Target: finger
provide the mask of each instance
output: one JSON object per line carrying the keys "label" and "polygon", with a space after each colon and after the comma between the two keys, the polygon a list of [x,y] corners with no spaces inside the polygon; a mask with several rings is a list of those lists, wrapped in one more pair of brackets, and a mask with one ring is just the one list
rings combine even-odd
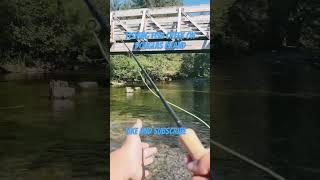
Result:
{"label": "finger", "polygon": [[142,121],[139,119],[137,119],[136,123],[132,126],[136,128],[141,128],[142,126]]}
{"label": "finger", "polygon": [[153,147],[149,148],[143,149],[143,156],[144,158],[148,158],[148,157],[152,156],[157,153],[157,148],[156,147]]}
{"label": "finger", "polygon": [[196,161],[189,162],[187,165],[187,169],[192,172],[196,175],[207,175],[209,172],[210,165],[206,165],[203,163],[198,163],[200,162],[196,160]]}
{"label": "finger", "polygon": [[142,126],[142,121],[139,119],[137,119],[136,123],[131,127],[133,128],[137,128],[137,134],[131,134],[127,135],[126,139],[124,144],[127,145],[125,144],[129,145],[140,146],[141,141],[140,138],[139,133]]}
{"label": "finger", "polygon": [[198,167],[197,168],[198,161],[197,160],[195,161],[188,162],[186,166],[188,170],[194,173],[194,171],[196,171]]}
{"label": "finger", "polygon": [[192,157],[188,154],[184,157],[183,162],[183,163],[186,167],[188,163],[192,161]]}
{"label": "finger", "polygon": [[210,178],[199,176],[194,176],[193,175],[192,180],[208,180]]}
{"label": "finger", "polygon": [[138,128],[138,132],[139,134],[141,127],[142,129],[142,121],[139,119],[138,118],[136,122],[133,126],[133,128]]}
{"label": "finger", "polygon": [[145,177],[146,177],[151,173],[147,170],[144,171]]}
{"label": "finger", "polygon": [[141,143],[143,149],[149,148],[149,144],[144,142]]}
{"label": "finger", "polygon": [[152,155],[151,157],[145,158],[143,162],[144,164],[144,166],[146,166],[150,164],[154,161],[154,157]]}

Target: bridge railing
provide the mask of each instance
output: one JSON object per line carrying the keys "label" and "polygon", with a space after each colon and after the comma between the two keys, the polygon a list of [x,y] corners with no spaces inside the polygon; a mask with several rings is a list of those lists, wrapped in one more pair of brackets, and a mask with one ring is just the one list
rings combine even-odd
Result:
{"label": "bridge railing", "polygon": [[[186,41],[194,41],[205,40],[207,44],[210,39],[210,4],[205,4],[203,5],[191,6],[173,7],[153,8],[133,9],[127,10],[111,11],[110,16],[110,24],[111,28],[110,35],[110,40],[111,44],[121,43],[119,42],[126,39],[125,32],[163,32],[165,35],[169,32],[194,32],[196,36],[192,39],[186,39]],[[162,39],[158,39],[158,41],[166,41],[171,39],[165,37]],[[205,47],[199,41],[200,49]],[[111,48],[111,51],[118,51]],[[148,42],[148,39],[144,40]],[[120,47],[119,45],[116,47]],[[152,39],[154,41],[156,40]]]}

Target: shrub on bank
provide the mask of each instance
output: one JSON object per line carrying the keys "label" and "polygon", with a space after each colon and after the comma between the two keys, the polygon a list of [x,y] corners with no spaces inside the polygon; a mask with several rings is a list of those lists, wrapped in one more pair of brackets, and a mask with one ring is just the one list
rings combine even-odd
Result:
{"label": "shrub on bank", "polygon": [[[151,77],[156,80],[161,80],[182,78],[199,77],[208,77],[209,73],[210,63],[209,54],[155,54],[151,55],[137,55],[137,57],[140,62],[145,68]],[[111,75],[112,79],[117,80],[132,81],[136,81],[141,79],[139,73],[139,68],[134,59],[128,56],[124,55],[115,55],[111,57]]]}

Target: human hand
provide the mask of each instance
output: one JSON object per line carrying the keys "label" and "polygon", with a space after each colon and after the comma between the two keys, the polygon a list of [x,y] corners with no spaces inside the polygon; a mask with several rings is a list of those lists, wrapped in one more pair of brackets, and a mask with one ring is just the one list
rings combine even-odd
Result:
{"label": "human hand", "polygon": [[202,156],[199,160],[192,160],[190,155],[187,156],[184,160],[184,162],[187,168],[192,174],[192,180],[209,180],[210,178],[210,149],[208,149],[207,153]]}
{"label": "human hand", "polygon": [[[127,135],[126,139],[122,147],[111,153],[110,158],[110,171],[111,179],[116,179],[116,180],[120,179],[127,180],[127,179],[140,180],[149,175],[149,171],[145,170],[144,167],[152,163],[154,159],[154,156],[157,151],[156,147],[149,147],[149,143],[143,143],[140,138],[139,133],[137,134]],[[138,128],[138,133],[142,127],[142,121],[138,119],[133,128]]]}

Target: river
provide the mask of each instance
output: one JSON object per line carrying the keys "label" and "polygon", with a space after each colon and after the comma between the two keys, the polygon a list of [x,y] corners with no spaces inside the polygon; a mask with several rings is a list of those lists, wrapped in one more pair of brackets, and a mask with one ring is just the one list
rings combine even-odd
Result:
{"label": "river", "polygon": [[[148,91],[148,89],[142,86],[140,91],[139,89],[133,93],[125,93],[125,89],[122,87],[112,87],[110,92],[111,100],[111,120],[110,125],[111,129],[110,133],[111,142],[110,140],[112,150],[120,146],[125,136],[125,128],[133,125],[137,118],[142,119],[144,127],[151,127],[155,128],[160,127],[176,127],[175,123],[162,104],[160,100]],[[193,113],[201,118],[208,123],[210,123],[210,86],[208,80],[204,79],[196,79],[192,80],[184,80],[169,82],[158,83],[159,88],[160,90],[167,100]],[[183,122],[183,126],[194,129],[198,134],[202,142],[207,146],[209,145],[210,134],[210,130],[205,126],[194,118],[179,110],[175,109],[177,114]],[[165,144],[174,147],[180,147],[180,146],[175,136],[166,136],[152,135],[154,136],[144,135],[143,140],[153,145],[160,144]]]}
{"label": "river", "polygon": [[[106,142],[108,137],[106,133],[107,124],[106,113],[107,88],[100,86],[96,89],[88,90],[82,90],[76,87],[77,82],[84,81],[104,81],[104,74],[92,73],[65,73],[48,75],[38,74],[9,74],[0,76],[0,179],[8,179],[13,180],[24,179],[28,180],[59,179],[107,179],[107,174],[106,167],[108,163],[106,160],[106,155],[108,151]],[[67,100],[49,100],[49,80],[54,78],[67,81],[76,88],[76,95],[73,99]]]}
{"label": "river", "polygon": [[[106,129],[108,121],[107,117],[108,105],[108,88],[106,88],[104,75],[97,73],[62,73],[58,74],[9,74],[0,76],[0,179],[8,179],[12,180],[19,179],[34,180],[41,179],[107,179],[107,164],[106,155],[109,151],[107,143],[108,134]],[[145,127],[165,127],[176,126],[158,99],[156,98],[144,88],[130,95],[126,94],[123,88],[117,88],[111,87],[111,129],[110,134],[112,150],[121,145],[124,137],[124,128],[132,125],[137,117],[142,119]],[[159,83],[159,88],[168,99],[209,122],[210,116],[210,103],[209,84],[207,80],[198,79],[194,80],[178,81],[167,83]],[[71,86],[76,88],[76,94],[73,99],[65,100],[50,100],[48,86],[51,79],[67,80]],[[183,122],[185,127],[191,127],[197,132],[202,142],[207,146],[209,145],[209,130],[203,125],[184,113],[177,111]],[[160,136],[156,137],[144,136],[143,140],[153,145],[164,144],[172,147],[181,148],[174,136]],[[78,87],[77,83],[82,81],[99,81],[99,88],[84,90]],[[178,169],[183,166],[179,165]]]}
{"label": "river", "polygon": [[[320,146],[319,142],[320,136],[320,113],[319,109],[320,91],[320,70],[316,67],[306,64],[301,64],[279,61],[275,63],[265,62],[260,59],[251,60],[241,59],[237,59],[233,61],[227,60],[217,61],[215,65],[215,71],[213,80],[214,84],[212,100],[212,108],[214,123],[213,132],[215,140],[233,149],[270,168],[287,179],[293,180],[310,179],[320,179]],[[251,180],[274,179],[267,174],[241,160],[222,151],[218,147],[213,147],[214,155],[213,159],[216,179],[227,180]]]}
{"label": "river", "polygon": [[[138,118],[142,120],[144,127],[153,128],[176,127],[175,122],[166,110],[160,100],[156,97],[144,86],[140,85],[142,90],[136,90],[132,93],[126,93],[124,87],[112,87],[110,93],[111,116],[110,129],[110,148],[113,150],[121,146],[125,138],[125,128],[130,127],[135,123]],[[177,136],[169,135],[158,135],[152,134],[150,135],[141,135],[142,141],[150,144],[150,146],[155,146],[158,150],[153,163],[147,167],[151,175],[146,179],[151,180],[163,179],[175,179],[186,180],[190,179],[190,174],[182,164],[183,159],[186,155],[186,151],[178,141]],[[160,90],[167,100],[189,111],[202,119],[209,124],[210,120],[210,87],[208,79],[200,79],[184,80],[156,83]],[[205,147],[209,147],[210,133],[210,129],[189,115],[174,108],[183,123],[183,127],[191,128],[195,130],[201,141]]]}
{"label": "river", "polygon": [[[210,97],[209,82],[202,80],[195,80],[177,81],[166,83],[158,83],[159,87],[167,99],[181,106],[209,122],[211,105],[213,122],[212,133],[215,140],[220,142],[270,168],[288,179],[320,179],[320,148],[319,141],[320,115],[319,106],[320,92],[319,69],[306,65],[287,64],[283,65],[260,62],[245,62],[216,63],[213,81],[214,85]],[[28,75],[10,74],[0,76],[0,179],[36,179],[106,179],[106,164],[105,155],[108,151],[106,141],[106,129],[108,121],[106,119],[108,89],[102,86],[93,90],[86,90],[76,89],[76,97],[71,100],[60,100],[50,101],[48,97],[48,86],[49,80],[55,78],[68,81],[74,86],[81,81],[103,81],[104,77],[100,74],[73,74],[66,74],[44,75],[40,74]],[[142,119],[145,127],[169,127],[175,125],[159,100],[144,88],[131,94],[124,93],[124,88],[112,87],[110,92],[111,116],[110,126],[111,150],[120,146],[124,138],[124,128],[132,125],[137,117]],[[218,148],[213,148],[214,156],[214,168],[217,179],[230,180],[237,179],[241,180],[272,179],[269,175],[254,167],[222,151]],[[209,130],[203,125],[184,113],[177,110],[185,126],[195,129],[203,143],[208,147],[209,141]],[[165,144],[171,147],[182,148],[173,136],[142,136],[143,140],[153,145]]]}

